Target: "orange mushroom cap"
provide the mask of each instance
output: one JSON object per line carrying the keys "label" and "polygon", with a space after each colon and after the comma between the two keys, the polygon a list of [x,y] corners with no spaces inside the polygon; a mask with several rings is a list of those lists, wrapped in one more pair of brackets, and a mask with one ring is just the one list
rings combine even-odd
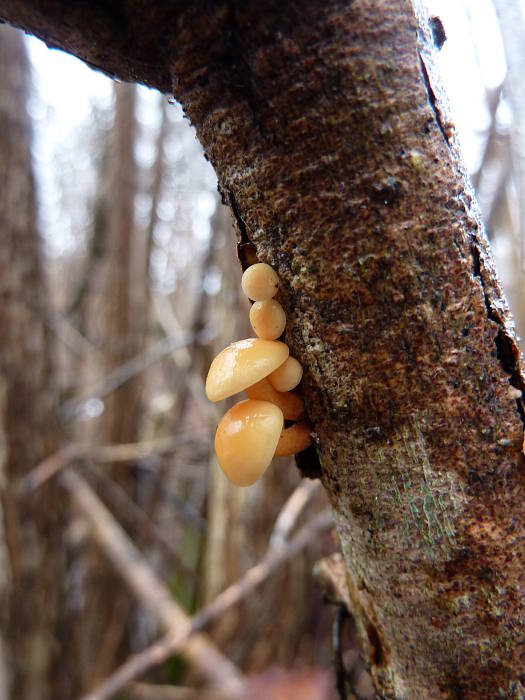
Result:
{"label": "orange mushroom cap", "polygon": [[257,263],[247,268],[243,274],[241,281],[241,287],[248,298],[255,301],[261,301],[272,298],[277,293],[279,280],[278,276],[271,266],[265,263]]}
{"label": "orange mushroom cap", "polygon": [[274,299],[267,299],[263,301],[256,301],[252,306],[249,313],[249,317],[251,325],[254,331],[259,338],[270,340],[274,340],[280,337],[284,331],[286,324],[286,316],[281,304]]}
{"label": "orange mushroom cap", "polygon": [[206,381],[206,395],[210,401],[216,402],[238,393],[267,376],[283,363],[289,357],[289,349],[283,342],[264,340],[257,338],[251,338],[233,343],[218,354],[211,364]]}
{"label": "orange mushroom cap", "polygon": [[301,381],[303,373],[302,365],[294,357],[288,357],[286,361],[282,364],[273,372],[268,376],[268,380],[277,391],[282,392],[286,392],[295,388]]}
{"label": "orange mushroom cap", "polygon": [[265,401],[245,400],[233,406],[222,418],[217,429],[215,439],[215,448],[219,464],[230,481],[239,486],[248,486],[256,482],[270,464],[279,441],[284,423],[282,411],[275,405]]}

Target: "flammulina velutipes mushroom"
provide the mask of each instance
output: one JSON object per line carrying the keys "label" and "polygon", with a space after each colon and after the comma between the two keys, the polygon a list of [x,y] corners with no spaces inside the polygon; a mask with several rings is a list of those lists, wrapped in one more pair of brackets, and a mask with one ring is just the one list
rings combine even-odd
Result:
{"label": "flammulina velutipes mushroom", "polygon": [[[243,275],[241,285],[246,296],[254,302],[250,312],[250,322],[257,337],[234,342],[218,354],[211,364],[206,381],[206,394],[210,401],[217,402],[245,390],[249,398],[236,404],[223,416],[216,431],[215,448],[219,464],[230,481],[239,486],[248,486],[256,482],[269,466],[274,456],[288,456],[304,450],[311,444],[310,425],[301,419],[304,413],[303,403],[298,394],[291,392],[301,381],[303,371],[299,361],[289,356],[288,346],[277,340],[285,329],[286,317],[282,306],[273,298],[278,290],[279,277],[270,266],[264,263],[258,263],[247,268]],[[284,421],[298,421],[286,427]]]}

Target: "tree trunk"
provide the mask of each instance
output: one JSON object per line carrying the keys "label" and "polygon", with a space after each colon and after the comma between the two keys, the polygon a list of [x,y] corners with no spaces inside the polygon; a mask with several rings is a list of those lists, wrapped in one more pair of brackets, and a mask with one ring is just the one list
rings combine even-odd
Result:
{"label": "tree trunk", "polygon": [[54,419],[54,401],[48,337],[46,332],[47,298],[40,261],[40,242],[36,227],[36,205],[30,153],[30,126],[26,108],[29,80],[29,66],[22,35],[7,27],[0,29],[0,254],[0,331],[2,342],[0,357],[0,426],[1,572],[0,579],[2,656],[0,678],[0,697],[21,700],[43,700],[47,698],[68,697],[75,685],[74,656],[66,655],[63,643],[67,636],[67,622],[59,617],[60,601],[66,581],[62,550],[64,500],[54,486],[47,486],[34,499],[21,498],[17,490],[18,481],[36,464],[56,450],[59,435]]}
{"label": "tree trunk", "polygon": [[315,432],[323,482],[334,505],[353,609],[379,693],[390,698],[523,698],[525,668],[523,575],[525,522],[522,381],[517,350],[473,198],[434,77],[430,28],[422,16],[419,29],[409,0],[294,2],[122,3],[117,15],[104,4],[0,0],[0,14],[113,74],[175,92],[195,126],[238,225],[241,261],[249,250],[279,271],[290,351],[305,365],[304,396]]}
{"label": "tree trunk", "polygon": [[[132,85],[115,85],[115,118],[109,141],[109,156],[103,220],[107,226],[100,262],[99,281],[103,291],[100,299],[91,299],[101,305],[91,307],[94,323],[102,321],[99,332],[108,374],[142,351],[146,335],[147,311],[145,292],[147,287],[146,268],[144,261],[144,241],[140,240],[134,224],[134,202],[137,174],[134,160],[136,87]],[[94,544],[91,548],[85,595],[86,601],[84,615],[77,632],[84,645],[84,687],[90,689],[108,675],[111,671],[129,652],[126,632],[133,600],[113,568]],[[105,399],[105,408],[93,439],[108,444],[120,444],[138,441],[141,407],[142,379],[137,375],[120,386]],[[114,481],[134,500],[136,493],[136,474],[132,463],[103,467],[111,470]]]}
{"label": "tree trunk", "polygon": [[[117,85],[115,91],[115,120],[113,130],[110,173],[110,196],[108,200],[108,229],[106,265],[106,285],[104,343],[106,347],[107,369],[109,373],[142,350],[144,339],[144,307],[138,309],[138,319],[133,312],[133,267],[135,260],[135,232],[133,212],[135,191],[136,169],[134,158],[135,124],[135,104],[136,88],[131,85]],[[135,440],[139,413],[140,378],[133,378],[114,391],[107,400],[104,418],[106,438],[110,443],[123,443]],[[141,294],[146,283],[143,273],[136,282]],[[130,472],[125,466],[123,477]]]}

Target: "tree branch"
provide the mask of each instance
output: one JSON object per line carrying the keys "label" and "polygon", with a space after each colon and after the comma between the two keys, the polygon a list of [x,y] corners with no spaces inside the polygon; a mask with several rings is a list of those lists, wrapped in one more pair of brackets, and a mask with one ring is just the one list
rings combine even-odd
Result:
{"label": "tree branch", "polygon": [[[129,659],[97,689],[82,700],[108,700],[134,680],[150,669],[160,664],[176,652],[183,651],[194,635],[207,627],[218,619],[234,606],[247,597],[279,567],[289,559],[301,552],[305,547],[333,526],[331,511],[325,510],[316,516],[306,525],[285,545],[278,550],[269,550],[264,559],[246,572],[241,579],[227,588],[211,603],[193,617],[190,624],[182,628],[173,630],[142,652]],[[244,698],[242,687],[230,690],[230,700]]]}
{"label": "tree branch", "polygon": [[301,514],[320,487],[320,482],[317,480],[306,479],[301,481],[296,488],[288,498],[280,511],[271,534],[269,542],[270,549],[276,549],[285,545],[289,535],[295,526]]}
{"label": "tree branch", "polygon": [[70,493],[75,504],[88,521],[94,538],[144,607],[156,616],[161,626],[171,635],[175,633],[185,639],[184,653],[188,660],[209,682],[235,690],[242,687],[242,677],[237,668],[203,635],[194,635],[192,620],[173,599],[170,593],[156,577],[150,567],[109,512],[82,478],[71,469],[61,475],[60,482]]}
{"label": "tree branch", "polygon": [[80,395],[72,398],[64,402],[59,410],[62,420],[66,422],[75,418],[83,409],[87,402],[93,399],[101,399],[114,391],[135,376],[159,361],[171,353],[185,347],[194,342],[194,334],[188,334],[178,338],[164,338],[148,349],[114,369],[96,385],[87,389]]}
{"label": "tree branch", "polygon": [[113,445],[97,445],[69,444],[46,458],[21,479],[18,485],[18,493],[22,495],[34,492],[50,479],[75,461],[88,459],[101,463],[111,463],[143,460],[148,457],[165,453],[170,453],[183,446],[193,443],[196,439],[200,439],[201,445],[205,437],[193,432],[191,435],[180,435],[173,437],[161,438],[132,443]]}

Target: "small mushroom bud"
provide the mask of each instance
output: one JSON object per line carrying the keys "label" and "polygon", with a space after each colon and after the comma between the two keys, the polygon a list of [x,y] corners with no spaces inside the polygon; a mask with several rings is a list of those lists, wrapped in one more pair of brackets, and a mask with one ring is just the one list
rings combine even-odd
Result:
{"label": "small mushroom bud", "polygon": [[258,301],[253,304],[250,310],[249,315],[250,322],[254,331],[259,338],[270,340],[275,340],[281,336],[286,326],[286,316],[283,308],[275,299],[268,299],[263,301]]}
{"label": "small mushroom bud", "polygon": [[280,365],[277,369],[268,376],[269,381],[276,390],[280,392],[286,392],[295,388],[301,381],[303,373],[303,369],[300,363],[293,357],[288,357],[286,361]]}
{"label": "small mushroom bud", "polygon": [[276,406],[266,401],[246,400],[233,406],[220,421],[215,435],[215,449],[219,464],[230,481],[239,486],[248,486],[256,482],[269,466],[280,438],[284,422],[282,411]]}
{"label": "small mushroom bud", "polygon": [[241,283],[242,288],[246,296],[250,299],[256,301],[263,301],[274,297],[277,292],[279,279],[276,273],[270,265],[263,263],[257,263],[247,268],[242,276]]}
{"label": "small mushroom bud", "polygon": [[283,363],[288,357],[290,351],[284,343],[277,341],[272,341],[254,338],[234,342],[218,354],[211,364],[206,381],[206,395],[210,401],[217,402],[244,390],[267,376]]}
{"label": "small mushroom bud", "polygon": [[290,392],[282,393],[277,391],[270,383],[266,377],[260,381],[246,389],[247,396],[252,399],[268,401],[276,405],[282,410],[285,420],[297,420],[304,414],[304,406],[301,398],[297,394]]}
{"label": "small mushroom bud", "polygon": [[275,456],[290,456],[304,450],[311,445],[312,439],[310,434],[311,428],[309,424],[304,422],[300,423],[296,423],[283,430],[275,451]]}

